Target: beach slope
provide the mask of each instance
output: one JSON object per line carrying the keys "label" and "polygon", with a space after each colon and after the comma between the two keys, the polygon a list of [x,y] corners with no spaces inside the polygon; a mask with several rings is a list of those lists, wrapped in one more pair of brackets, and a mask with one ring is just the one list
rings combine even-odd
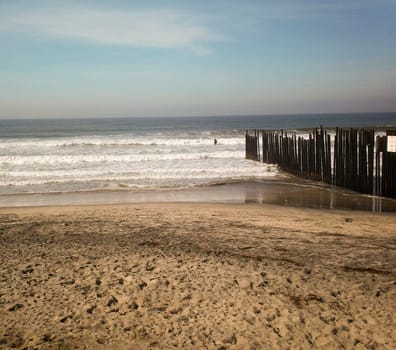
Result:
{"label": "beach slope", "polygon": [[182,204],[162,203],[102,206],[14,208],[0,209],[0,349],[257,349],[342,349],[393,349],[396,341],[396,216],[392,214],[315,210],[266,205]]}

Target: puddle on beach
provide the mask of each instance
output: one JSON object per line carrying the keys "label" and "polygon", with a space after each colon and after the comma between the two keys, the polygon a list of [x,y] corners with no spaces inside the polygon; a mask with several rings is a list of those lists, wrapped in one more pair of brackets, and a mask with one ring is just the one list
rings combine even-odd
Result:
{"label": "puddle on beach", "polygon": [[269,188],[265,184],[258,190],[251,190],[247,189],[246,203],[266,203],[286,206],[322,209],[353,210],[376,212],[396,212],[396,200],[382,197],[365,195],[354,192],[336,188],[308,185],[296,185],[287,183],[283,185],[279,184],[275,185],[277,190]]}

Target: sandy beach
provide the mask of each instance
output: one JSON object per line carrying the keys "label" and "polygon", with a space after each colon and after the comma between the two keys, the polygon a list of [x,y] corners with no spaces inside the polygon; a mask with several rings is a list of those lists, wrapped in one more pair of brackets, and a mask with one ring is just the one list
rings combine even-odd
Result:
{"label": "sandy beach", "polygon": [[258,205],[179,203],[136,203],[127,205],[0,208],[0,349],[313,349],[394,349],[396,341],[396,214],[306,209],[272,205]]}

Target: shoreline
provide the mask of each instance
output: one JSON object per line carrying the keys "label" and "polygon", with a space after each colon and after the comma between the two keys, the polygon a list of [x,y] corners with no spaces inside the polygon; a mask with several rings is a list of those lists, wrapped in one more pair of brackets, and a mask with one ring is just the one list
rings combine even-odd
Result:
{"label": "shoreline", "polygon": [[88,191],[54,193],[4,194],[0,195],[0,208],[17,207],[87,205],[100,205],[144,203],[192,203],[269,204],[302,208],[380,212],[396,212],[396,199],[372,196],[358,193],[339,188],[331,187],[325,184],[304,180],[290,176],[283,176],[278,179],[268,179],[252,181],[223,183],[211,185],[179,189],[145,189],[141,190],[115,189]]}
{"label": "shoreline", "polygon": [[262,204],[174,203],[136,203],[114,205],[1,208],[0,214],[0,349],[16,348],[65,349],[81,348],[100,349],[221,349],[349,348],[368,349],[394,349],[396,321],[396,255],[395,242],[396,222],[394,214],[319,210]]}

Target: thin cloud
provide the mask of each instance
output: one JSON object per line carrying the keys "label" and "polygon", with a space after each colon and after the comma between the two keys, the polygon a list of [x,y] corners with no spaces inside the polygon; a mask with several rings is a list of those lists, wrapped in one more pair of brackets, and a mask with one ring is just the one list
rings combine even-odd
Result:
{"label": "thin cloud", "polygon": [[228,7],[229,11],[234,14],[238,14],[256,19],[287,20],[291,19],[295,20],[314,19],[355,15],[366,11],[366,12],[380,8],[385,9],[395,9],[395,4],[394,0],[379,0],[375,1],[369,0],[351,0],[347,1],[343,0],[324,1],[312,0],[287,0],[283,1],[263,0],[252,2],[247,2],[245,6],[241,7],[240,1],[233,1]]}
{"label": "thin cloud", "polygon": [[186,12],[174,10],[131,10],[125,11],[96,8],[56,8],[34,9],[27,11],[20,11],[0,16],[2,23],[0,29],[33,35],[39,38],[62,39],[70,39],[104,44],[160,48],[183,48],[188,49],[197,54],[202,55],[210,53],[209,43],[225,39],[220,35],[216,33],[204,23],[198,23],[193,14]]}

